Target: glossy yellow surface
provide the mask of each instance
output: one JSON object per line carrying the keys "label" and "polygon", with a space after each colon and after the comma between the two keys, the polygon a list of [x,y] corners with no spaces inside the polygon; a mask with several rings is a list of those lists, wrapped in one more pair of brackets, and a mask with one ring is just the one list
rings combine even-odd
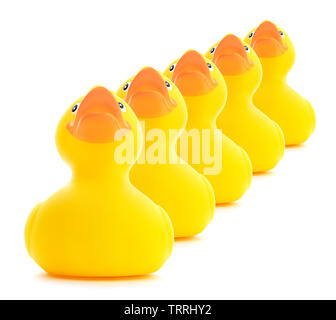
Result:
{"label": "glossy yellow surface", "polygon": [[[215,206],[215,200],[213,191],[211,186],[207,180],[190,166],[179,158],[176,153],[176,142],[187,122],[187,110],[184,100],[179,91],[172,82],[169,92],[169,97],[176,102],[175,108],[170,112],[162,116],[143,118],[138,119],[143,122],[144,130],[144,135],[147,140],[141,156],[137,162],[132,168],[130,174],[131,182],[140,190],[149,197],[156,203],[165,209],[173,224],[175,237],[177,238],[194,236],[202,232],[207,226],[213,218]],[[117,94],[122,98],[126,98],[127,90],[123,90],[126,83],[129,83],[131,91],[133,76],[117,90]],[[157,160],[153,155],[153,147],[159,144],[164,147]],[[149,97],[146,102],[153,111],[156,109],[155,103]],[[164,134],[161,139],[156,137],[156,129]],[[170,81],[160,73],[164,87],[164,81]],[[150,88],[151,93],[157,93],[154,89]],[[176,163],[172,163],[171,159],[175,159]],[[144,79],[144,81],[150,81],[150,79]]]}
{"label": "glossy yellow surface", "polygon": [[[174,239],[172,225],[165,211],[129,183],[129,171],[132,163],[119,164],[115,160],[115,150],[121,145],[122,141],[115,141],[108,143],[90,143],[76,139],[65,127],[76,118],[71,108],[81,99],[75,102],[64,114],[58,125],[56,133],[56,144],[59,152],[64,161],[72,168],[73,174],[71,181],[63,188],[35,207],[28,218],[25,230],[25,239],[27,250],[36,263],[47,272],[53,275],[75,277],[109,277],[143,275],[157,271],[161,267],[171,254]],[[121,99],[105,89],[106,99],[115,99],[124,105],[123,119],[131,125],[131,133],[136,139],[141,133],[139,123],[130,107],[125,104]],[[133,163],[139,155],[135,151]]]}
{"label": "glossy yellow surface", "polygon": [[[251,163],[247,153],[230,139],[217,130],[216,125],[216,118],[223,108],[227,98],[227,90],[223,76],[214,65],[211,72],[211,77],[217,84],[213,90],[206,94],[184,95],[188,111],[188,119],[185,132],[189,133],[195,130],[202,136],[202,132],[209,132],[209,139],[201,139],[200,144],[201,155],[199,164],[193,161],[193,145],[189,143],[185,151],[182,146],[178,150],[178,154],[190,164],[195,169],[206,177],[213,187],[217,204],[229,203],[240,199],[248,189],[251,183],[252,173]],[[212,166],[207,160],[202,157],[202,153],[208,153],[217,158],[214,161],[221,164],[219,170],[212,170]],[[171,78],[174,73],[170,70],[172,65],[177,65],[178,59],[168,66],[164,73],[167,77]],[[205,63],[210,63],[210,60],[203,58]],[[178,146],[179,148],[181,140],[179,141]]]}
{"label": "glossy yellow surface", "polygon": [[[256,106],[273,120],[279,124],[284,134],[286,145],[295,145],[303,143],[311,136],[315,129],[315,114],[312,105],[289,86],[286,81],[287,74],[291,69],[295,61],[295,50],[292,42],[286,33],[281,28],[278,32],[282,31],[284,43],[288,48],[281,56],[264,58],[260,57],[263,71],[263,78],[259,88],[254,96],[253,100]],[[246,42],[250,44],[253,38],[248,37],[257,29],[253,29],[245,39]]]}
{"label": "glossy yellow surface", "polygon": [[[226,104],[217,119],[217,126],[230,138],[245,150],[248,154],[252,164],[253,172],[264,172],[273,169],[283,157],[285,145],[283,133],[278,125],[253,105],[252,98],[262,79],[262,70],[260,62],[257,55],[248,45],[237,38],[235,38],[241,42],[241,47],[248,46],[247,57],[249,61],[250,69],[241,73],[233,75],[223,74],[228,90],[228,98]],[[218,42],[207,51],[206,55],[209,59],[213,59],[214,55],[213,48],[217,48]],[[231,55],[223,55],[223,59],[229,59]]]}

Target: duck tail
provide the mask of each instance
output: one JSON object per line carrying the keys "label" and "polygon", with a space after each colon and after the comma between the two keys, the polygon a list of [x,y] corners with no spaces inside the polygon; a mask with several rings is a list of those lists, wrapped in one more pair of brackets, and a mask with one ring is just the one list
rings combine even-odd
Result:
{"label": "duck tail", "polygon": [[35,206],[33,210],[31,212],[28,218],[25,226],[24,235],[25,242],[28,253],[30,254],[30,246],[31,234],[32,230],[35,220],[36,215],[41,205],[41,203],[39,203],[39,204]]}

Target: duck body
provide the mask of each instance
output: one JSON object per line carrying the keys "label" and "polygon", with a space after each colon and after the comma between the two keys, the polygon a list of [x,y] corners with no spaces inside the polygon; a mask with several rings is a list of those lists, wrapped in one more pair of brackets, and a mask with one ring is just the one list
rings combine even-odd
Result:
{"label": "duck body", "polygon": [[[64,114],[56,133],[57,146],[61,155],[73,168],[73,175],[69,184],[35,207],[28,219],[25,230],[25,240],[27,249],[31,257],[47,272],[54,275],[72,277],[113,277],[143,275],[157,271],[171,255],[173,240],[173,232],[171,223],[165,211],[133,186],[129,181],[130,164],[119,164],[114,161],[115,149],[119,146],[116,141],[105,143],[89,142],[78,139],[80,131],[87,137],[98,130],[97,124],[101,127],[111,119],[101,114],[101,101],[111,100],[112,108],[118,106],[116,98],[104,88],[98,86],[86,96],[79,107],[85,109],[86,114],[75,115],[81,118],[75,132],[71,133],[66,128],[74,116],[70,114],[73,107]],[[129,106],[123,117],[135,135],[141,134],[137,120]],[[94,103],[95,110],[88,111]]]}
{"label": "duck body", "polygon": [[228,90],[228,98],[225,106],[217,118],[217,126],[230,138],[246,151],[249,156],[255,173],[268,171],[274,168],[283,157],[285,144],[283,133],[278,125],[257,108],[252,102],[252,98],[261,81],[262,75],[262,69],[258,58],[254,51],[237,37],[233,35],[226,35],[220,42],[216,44],[207,52],[207,56],[215,62],[225,79]]}
{"label": "duck body", "polygon": [[285,81],[264,80],[254,96],[253,100],[260,110],[266,114],[280,126],[284,134],[285,140],[288,146],[301,144],[307,141],[314,131],[316,123],[315,114],[314,110],[311,104],[290,87],[289,87]]}
{"label": "duck body", "polygon": [[175,238],[181,238],[194,236],[201,233],[211,221],[214,214],[215,204],[214,195],[211,186],[207,180],[196,172],[188,165],[182,163],[173,165],[157,164],[151,166],[138,164],[134,166],[131,172],[131,182],[140,190],[168,212],[174,228]]}
{"label": "duck body", "polygon": [[[196,51],[190,50],[185,53],[179,60],[177,60],[166,69],[165,74],[171,78],[179,88],[185,100],[188,111],[188,119],[184,134],[178,141],[177,150],[178,154],[197,171],[206,177],[213,187],[217,204],[229,203],[240,199],[249,187],[251,182],[252,173],[251,164],[247,153],[219,130],[216,128],[216,119],[219,113],[225,104],[227,92],[226,86],[223,78],[218,70],[214,66],[210,65],[212,69],[211,74],[209,70],[209,61]],[[200,136],[199,142],[199,146],[193,144],[193,135]],[[189,139],[187,144],[184,143]]]}
{"label": "duck body", "polygon": [[281,130],[277,124],[272,121],[265,121],[265,115],[257,109],[245,106],[245,110],[230,112],[230,109],[234,109],[237,105],[235,101],[233,104],[229,103],[226,107],[226,109],[218,119],[217,124],[219,128],[222,128],[223,132],[233,140],[247,152],[251,160],[253,171],[255,173],[265,172],[274,168],[282,158],[284,151],[284,138]]}
{"label": "duck body", "polygon": [[[185,162],[178,157],[175,149],[177,140],[186,124],[187,112],[184,100],[177,88],[164,76],[152,68],[146,66],[137,75],[128,81],[130,85],[128,90],[124,91],[125,84],[117,91],[118,95],[126,100],[133,109],[143,125],[143,132],[146,139],[145,146],[139,159],[132,168],[130,174],[131,182],[140,190],[167,212],[173,224],[175,238],[179,238],[195,236],[203,231],[213,218],[215,206],[215,200],[212,188],[208,181]],[[158,145],[160,157],[153,149],[154,145]],[[170,87],[168,91],[167,82]]]}
{"label": "duck body", "polygon": [[[40,204],[37,210],[33,212],[26,230],[26,240],[28,251],[33,258],[46,272],[56,275],[79,277],[108,277],[142,275],[157,271],[169,256],[172,248],[172,234],[171,224],[165,212],[131,185],[114,185],[110,183],[103,185],[100,181],[87,183],[72,181],[68,186],[55,193],[52,197]],[[116,194],[116,187],[119,187]],[[131,216],[127,213],[132,212]]]}
{"label": "duck body", "polygon": [[245,41],[251,45],[258,55],[262,66],[263,76],[261,83],[253,98],[255,105],[279,125],[283,131],[286,145],[295,145],[303,143],[311,136],[315,129],[316,120],[314,110],[311,104],[288,85],[286,79],[287,75],[291,69],[295,61],[295,50],[293,45],[287,34],[271,22],[265,21],[257,28],[250,32]]}

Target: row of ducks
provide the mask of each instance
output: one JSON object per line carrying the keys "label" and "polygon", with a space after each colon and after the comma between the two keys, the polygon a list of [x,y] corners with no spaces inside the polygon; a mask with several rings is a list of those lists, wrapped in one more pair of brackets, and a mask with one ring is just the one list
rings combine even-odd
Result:
{"label": "row of ducks", "polygon": [[[201,233],[212,220],[216,204],[238,201],[250,186],[253,172],[263,172],[273,169],[283,157],[285,145],[295,145],[305,142],[315,129],[315,117],[311,104],[286,84],[286,75],[293,65],[295,54],[293,45],[288,36],[273,23],[266,21],[248,34],[244,41],[231,34],[214,45],[203,55],[191,49],[170,65],[162,74],[148,66],[121,85],[116,94],[102,87],[95,87],[85,96],[77,100],[67,110],[60,121],[56,133],[56,145],[61,156],[72,169],[73,175],[69,184],[33,209],[28,219],[25,230],[25,242],[29,254],[46,272],[56,275],[82,277],[105,277],[143,275],[157,271],[171,255],[174,238],[189,237]],[[210,145],[200,147],[213,149],[216,137],[220,135],[222,164],[220,172],[205,174],[207,165],[202,159],[197,164],[191,161],[192,146],[184,153],[177,146],[183,130],[195,130],[210,129]],[[140,155],[150,151],[151,145],[143,145],[143,136],[157,127],[166,133],[167,152],[185,160],[175,164],[139,162]],[[134,156],[130,162],[116,163],[114,155],[123,140],[116,138],[116,132],[122,130],[125,137],[132,134],[134,138]],[[171,129],[176,129],[176,135],[172,140],[167,132]],[[145,121],[145,129],[141,128],[138,120]]]}

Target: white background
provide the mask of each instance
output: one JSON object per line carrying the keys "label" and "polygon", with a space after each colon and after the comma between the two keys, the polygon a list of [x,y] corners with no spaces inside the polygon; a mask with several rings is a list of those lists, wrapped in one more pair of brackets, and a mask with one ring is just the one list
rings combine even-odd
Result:
{"label": "white background", "polygon": [[[256,1],[129,1],[31,1],[2,1],[0,7],[0,123],[0,171],[0,298],[100,298],[104,299],[197,298],[221,299],[252,298],[336,298],[336,223],[335,186],[336,60],[334,1]],[[45,274],[28,255],[24,246],[23,233],[26,218],[33,207],[65,184],[70,179],[70,170],[58,156],[54,142],[54,131],[59,119],[69,105],[93,86],[99,84],[115,90],[125,80],[147,64],[161,70],[186,50],[192,48],[203,52],[228,32],[243,36],[264,19],[273,20],[288,33],[295,45],[297,53],[297,62],[289,77],[289,83],[314,105],[317,117],[317,127],[314,135],[303,147],[287,149],[283,160],[271,173],[254,177],[251,188],[237,204],[217,208],[214,220],[203,234],[191,241],[177,242],[172,256],[163,268],[153,275],[136,279],[121,279],[106,281],[78,281],[53,278]]]}

